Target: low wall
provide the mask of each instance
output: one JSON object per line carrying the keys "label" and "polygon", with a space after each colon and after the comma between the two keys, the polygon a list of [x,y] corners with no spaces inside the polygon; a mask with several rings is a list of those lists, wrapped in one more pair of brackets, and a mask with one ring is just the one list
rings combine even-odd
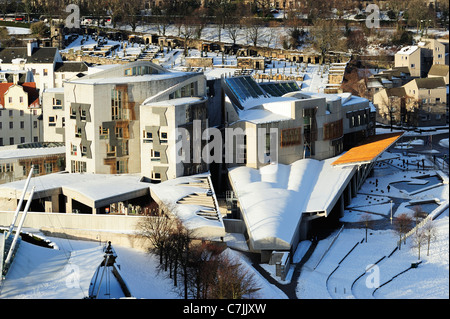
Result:
{"label": "low wall", "polygon": [[[69,214],[63,213],[51,213],[29,212],[26,217],[23,227],[38,229],[43,232],[45,236],[55,237],[59,237],[76,240],[89,240],[106,242],[111,241],[114,245],[118,245],[138,249],[147,250],[148,244],[145,240],[136,234],[138,227],[138,223],[146,217],[140,216],[108,215]],[[0,211],[0,226],[9,227],[14,216],[14,212],[5,212]],[[15,225],[17,225],[21,218],[22,214],[20,212]]]}

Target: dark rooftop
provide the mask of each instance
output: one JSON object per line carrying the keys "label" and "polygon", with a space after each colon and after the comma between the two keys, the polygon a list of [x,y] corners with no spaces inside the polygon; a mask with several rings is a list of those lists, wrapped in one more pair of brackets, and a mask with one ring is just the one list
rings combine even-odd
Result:
{"label": "dark rooftop", "polygon": [[57,48],[51,47],[34,48],[31,56],[28,56],[26,47],[10,47],[6,48],[0,48],[0,60],[2,60],[2,63],[12,63],[12,60],[20,58],[27,60],[27,63],[53,63],[57,50]]}

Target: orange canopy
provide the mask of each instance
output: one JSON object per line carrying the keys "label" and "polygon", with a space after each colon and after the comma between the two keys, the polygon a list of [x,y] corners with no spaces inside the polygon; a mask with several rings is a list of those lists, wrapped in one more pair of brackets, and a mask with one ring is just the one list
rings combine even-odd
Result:
{"label": "orange canopy", "polygon": [[372,136],[366,139],[363,144],[352,148],[331,164],[333,165],[340,165],[362,163],[367,163],[372,161],[382,153],[400,138],[403,134],[403,132],[399,132],[397,133],[389,133],[377,135]]}

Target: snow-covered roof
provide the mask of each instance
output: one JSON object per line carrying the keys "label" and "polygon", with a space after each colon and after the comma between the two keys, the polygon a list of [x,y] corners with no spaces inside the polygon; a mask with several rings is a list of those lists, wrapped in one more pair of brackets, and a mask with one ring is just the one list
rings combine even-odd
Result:
{"label": "snow-covered roof", "polygon": [[[87,205],[91,205],[96,208],[105,206],[115,202],[137,197],[142,196],[149,193],[149,183],[140,182],[141,177],[137,175],[89,174],[91,173],[56,173],[31,178],[27,193],[28,195],[34,185],[35,189],[34,198],[44,197],[53,191],[61,190],[65,194],[72,194],[73,198]],[[24,180],[17,181],[0,185],[0,193],[4,196],[14,197],[21,194],[26,181]]]}
{"label": "snow-covered roof", "polygon": [[44,156],[56,155],[61,154],[65,154],[65,146],[59,146],[57,147],[50,147],[28,148],[0,149],[0,162],[4,162],[21,158],[30,158]]}
{"label": "snow-covered roof", "polygon": [[158,106],[176,106],[190,104],[201,102],[205,100],[204,98],[200,97],[185,97],[183,98],[179,98],[162,101],[156,102],[145,102],[141,105]]}
{"label": "snow-covered roof", "polygon": [[216,238],[225,236],[225,230],[221,214],[220,213],[216,195],[213,188],[209,173],[205,173],[190,176],[186,176],[168,180],[158,184],[152,184],[150,190],[152,198],[161,206],[165,207],[182,221],[183,225],[194,233],[194,236],[205,238]]}
{"label": "snow-covered roof", "polygon": [[89,84],[93,85],[100,84],[116,84],[120,83],[141,82],[147,82],[165,80],[185,76],[189,73],[181,72],[166,72],[168,73],[156,74],[148,74],[137,76],[126,76],[116,77],[94,78],[88,78],[90,79],[83,78],[72,80],[71,79],[70,83],[81,84]]}
{"label": "snow-covered roof", "polygon": [[408,46],[404,47],[396,53],[398,54],[402,54],[409,55],[413,53],[420,48],[417,46]]}
{"label": "snow-covered roof", "polygon": [[337,158],[332,158],[322,161],[311,159],[302,159],[288,165],[273,163],[258,169],[243,166],[230,169],[229,175],[232,186],[240,205],[243,216],[254,249],[289,249],[299,228],[303,212],[317,212],[327,214],[354,173],[354,167],[334,167],[330,164]]}

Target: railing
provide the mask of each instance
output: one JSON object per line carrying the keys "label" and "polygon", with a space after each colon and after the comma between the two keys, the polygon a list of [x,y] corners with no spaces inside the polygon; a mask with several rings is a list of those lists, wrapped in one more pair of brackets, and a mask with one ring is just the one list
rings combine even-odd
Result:
{"label": "railing", "polygon": [[317,263],[314,267],[313,269],[315,270],[325,256],[327,254],[331,247],[334,243],[342,231],[344,227],[344,225],[343,224],[341,228],[338,232],[326,250],[321,257]]}
{"label": "railing", "polygon": [[405,234],[403,238],[397,241],[397,246],[400,246],[402,240],[405,240],[428,222],[434,219],[440,215],[443,211],[449,207],[449,201],[447,200],[435,209],[426,217],[418,224],[407,233]]}

